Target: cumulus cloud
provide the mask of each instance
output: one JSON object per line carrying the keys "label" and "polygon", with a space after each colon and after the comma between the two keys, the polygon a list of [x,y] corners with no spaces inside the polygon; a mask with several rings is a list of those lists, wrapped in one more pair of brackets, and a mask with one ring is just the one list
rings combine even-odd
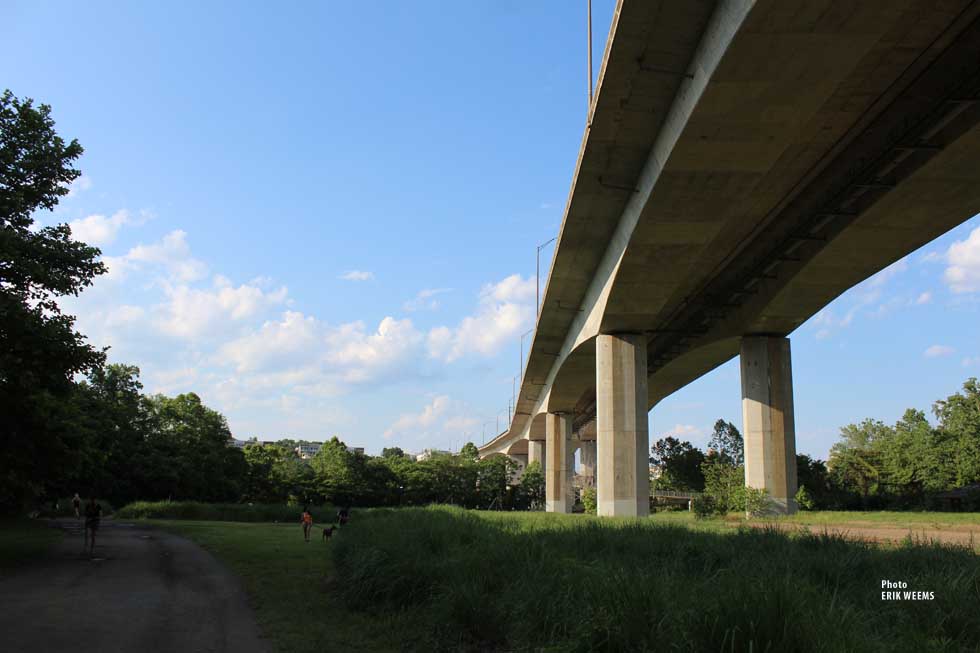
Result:
{"label": "cumulus cloud", "polygon": [[285,286],[273,291],[267,291],[253,285],[243,284],[236,287],[223,277],[217,276],[211,289],[196,288],[186,284],[171,285],[165,283],[164,288],[167,301],[155,307],[157,319],[156,326],[166,333],[175,336],[187,338],[197,338],[212,332],[219,336],[230,323],[239,322],[259,314],[265,309],[285,302],[288,292]]}
{"label": "cumulus cloud", "polygon": [[411,312],[421,310],[433,310],[439,307],[439,302],[437,296],[451,291],[451,288],[435,288],[431,289],[423,289],[412,299],[404,303],[403,308],[407,311]]}
{"label": "cumulus cloud", "polygon": [[341,370],[344,381],[358,383],[376,379],[411,359],[420,348],[423,337],[409,319],[397,320],[391,317],[385,317],[373,333],[367,333],[362,322],[346,324],[329,332],[326,339],[329,351],[327,361]]}
{"label": "cumulus cloud", "polygon": [[954,293],[964,293],[980,291],[980,226],[972,231],[966,240],[954,242],[949,248],[946,255],[948,265],[944,274],[944,279]]}
{"label": "cumulus cloud", "polygon": [[933,358],[947,356],[955,352],[954,348],[944,345],[940,345],[936,344],[929,347],[924,351],[923,355],[928,358]]}
{"label": "cumulus cloud", "polygon": [[113,243],[122,227],[129,225],[131,226],[143,224],[152,217],[151,213],[145,210],[141,210],[135,215],[125,209],[121,209],[108,217],[102,214],[94,214],[73,220],[68,223],[74,239],[93,245],[101,247]]}
{"label": "cumulus cloud", "polygon": [[481,291],[476,314],[465,317],[455,329],[443,326],[432,329],[428,335],[428,349],[431,357],[450,363],[468,354],[476,353],[486,356],[493,355],[507,342],[517,337],[532,321],[534,314],[533,302],[535,291],[533,278],[524,279],[520,275],[514,274],[495,284],[486,284]]}
{"label": "cumulus cloud", "polygon": [[929,290],[925,292],[921,293],[915,301],[915,304],[919,305],[923,305],[929,303],[932,298],[932,294]]}
{"label": "cumulus cloud", "polygon": [[70,198],[84,191],[90,190],[93,184],[91,178],[83,174],[74,180],[69,186],[69,191],[66,197]]}
{"label": "cumulus cloud", "polygon": [[268,321],[257,329],[222,345],[216,357],[218,363],[233,366],[238,373],[261,372],[262,380],[256,382],[268,385],[295,385],[305,394],[326,396],[340,394],[358,384],[400,380],[408,374],[416,374],[424,337],[409,321],[385,317],[371,333],[361,321],[331,327],[299,312],[287,311],[280,320]]}
{"label": "cumulus cloud", "polygon": [[219,361],[233,365],[238,372],[249,372],[266,368],[272,363],[283,367],[302,362],[311,352],[315,352],[318,344],[318,326],[315,319],[294,311],[286,311],[280,321],[267,321],[256,331],[227,343],[220,348],[218,355]]}
{"label": "cumulus cloud", "polygon": [[677,424],[665,433],[666,436],[672,436],[679,439],[696,437],[702,435],[703,431],[694,425],[686,424]]}
{"label": "cumulus cloud", "polygon": [[202,279],[207,275],[208,269],[204,263],[191,255],[186,232],[178,229],[167,234],[160,242],[149,245],[140,244],[130,249],[125,255],[117,257],[107,256],[102,258],[109,270],[109,277],[117,280],[134,271],[147,269],[151,267],[163,269],[171,281],[184,283]]}
{"label": "cumulus cloud", "polygon": [[367,271],[351,270],[341,275],[339,278],[343,280],[354,281],[366,281],[374,279],[374,273]]}
{"label": "cumulus cloud", "polygon": [[444,394],[436,397],[418,413],[404,413],[384,432],[383,436],[388,439],[399,433],[414,429],[426,430],[437,422],[450,406],[450,398]]}

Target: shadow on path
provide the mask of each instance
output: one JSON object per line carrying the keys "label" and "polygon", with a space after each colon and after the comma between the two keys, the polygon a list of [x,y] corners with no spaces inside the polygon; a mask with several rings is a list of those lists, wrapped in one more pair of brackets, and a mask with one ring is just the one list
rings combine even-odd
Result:
{"label": "shadow on path", "polygon": [[99,532],[93,558],[84,554],[81,520],[65,519],[52,522],[52,526],[66,530],[66,537],[45,556],[0,578],[0,626],[4,650],[64,653],[144,651],[150,653],[179,652],[217,652],[256,653],[270,650],[260,636],[239,579],[208,553],[190,541],[168,533],[106,519]]}

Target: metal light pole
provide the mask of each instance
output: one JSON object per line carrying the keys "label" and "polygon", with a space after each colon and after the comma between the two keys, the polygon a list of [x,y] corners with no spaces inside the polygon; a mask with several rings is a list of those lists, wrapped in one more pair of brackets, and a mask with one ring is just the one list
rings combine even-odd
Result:
{"label": "metal light pole", "polygon": [[593,92],[593,75],[592,52],[592,4],[591,0],[587,0],[588,8],[588,42],[587,46],[588,56],[588,101],[587,122],[591,122],[591,115]]}
{"label": "metal light pole", "polygon": [[539,297],[540,293],[540,285],[539,281],[540,273],[540,251],[545,247],[556,240],[558,236],[556,236],[537,247],[536,258],[536,315],[540,316],[540,301]]}

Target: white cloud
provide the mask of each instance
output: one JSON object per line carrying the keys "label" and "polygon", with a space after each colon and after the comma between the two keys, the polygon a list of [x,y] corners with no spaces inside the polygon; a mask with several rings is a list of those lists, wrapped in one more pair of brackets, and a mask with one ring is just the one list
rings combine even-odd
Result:
{"label": "white cloud", "polygon": [[922,305],[926,304],[930,302],[932,298],[932,294],[929,290],[925,292],[921,293],[915,301],[915,305]]}
{"label": "white cloud", "polygon": [[966,357],[962,359],[961,364],[964,367],[970,367],[980,365],[980,356],[973,357]]}
{"label": "white cloud", "polygon": [[951,347],[943,345],[932,345],[924,351],[923,355],[928,358],[933,358],[946,356],[955,352],[955,349]]}
{"label": "white cloud", "polygon": [[343,280],[354,281],[367,281],[374,278],[374,273],[367,271],[351,270],[338,277]]}
{"label": "white cloud", "polygon": [[432,289],[423,289],[412,299],[404,303],[403,308],[407,311],[411,312],[421,310],[433,310],[439,307],[439,302],[437,296],[451,291],[451,288],[436,288]]}
{"label": "white cloud", "polygon": [[426,429],[431,426],[443,415],[450,404],[450,398],[444,394],[434,398],[432,402],[425,406],[420,413],[403,413],[383,434],[386,439],[390,439],[394,435],[412,429]]}
{"label": "white cloud", "polygon": [[121,228],[127,225],[141,225],[153,216],[147,211],[143,209],[134,217],[129,210],[122,209],[107,217],[101,214],[94,214],[68,222],[73,238],[95,246],[104,246],[113,243]]}
{"label": "white cloud", "polygon": [[315,319],[298,312],[288,311],[282,317],[281,321],[267,321],[255,332],[227,343],[220,348],[218,358],[222,362],[234,365],[237,372],[249,372],[266,368],[273,362],[281,366],[301,363],[311,353],[316,351],[319,339],[317,332],[318,326]]}
{"label": "white cloud", "polygon": [[69,198],[74,196],[81,192],[89,190],[92,188],[92,182],[91,178],[83,174],[74,180],[69,186],[69,191],[65,198]]}
{"label": "white cloud", "polygon": [[345,381],[359,383],[377,379],[412,359],[416,356],[422,342],[422,334],[416,330],[410,319],[398,320],[385,316],[374,333],[366,333],[362,322],[345,324],[326,335],[329,352],[327,361],[342,370],[342,376]]}
{"label": "white cloud", "polygon": [[949,248],[946,254],[948,266],[943,277],[954,293],[963,293],[980,291],[980,226],[972,231],[966,240],[954,242]]}
{"label": "white cloud", "polygon": [[120,279],[130,272],[147,268],[161,268],[166,271],[170,280],[174,282],[189,282],[204,278],[207,274],[207,266],[201,261],[194,258],[187,243],[187,234],[182,230],[174,230],[165,236],[160,242],[150,245],[138,245],[130,249],[127,254],[118,257],[104,256],[103,260],[109,269],[109,278]]}
{"label": "white cloud", "polygon": [[697,437],[702,435],[703,431],[694,425],[686,424],[677,424],[665,433],[665,436],[672,436],[679,439],[687,439]]}
{"label": "white cloud", "polygon": [[408,320],[397,320],[391,317],[384,318],[374,332],[368,333],[363,322],[354,322],[331,328],[312,317],[293,311],[287,311],[279,321],[267,321],[258,329],[222,345],[215,359],[218,363],[233,366],[238,373],[255,375],[247,381],[261,387],[294,386],[297,391],[307,395],[330,396],[341,394],[355,385],[376,382],[397,381],[417,372],[421,356],[423,337]]}
{"label": "white cloud", "polygon": [[255,316],[268,308],[285,302],[288,292],[284,286],[274,291],[265,291],[258,287],[246,284],[235,287],[224,277],[216,276],[213,289],[195,288],[185,284],[176,285],[164,284],[164,290],[168,301],[155,307],[156,327],[170,335],[187,338],[197,338],[208,334],[221,335],[225,333],[229,322],[240,322],[247,318]]}
{"label": "white cloud", "polygon": [[429,356],[449,363],[473,352],[486,356],[494,355],[507,342],[516,338],[529,325],[533,318],[534,278],[524,279],[515,273],[496,284],[487,284],[481,291],[477,311],[474,315],[465,317],[455,329],[443,326],[432,329],[428,336]]}

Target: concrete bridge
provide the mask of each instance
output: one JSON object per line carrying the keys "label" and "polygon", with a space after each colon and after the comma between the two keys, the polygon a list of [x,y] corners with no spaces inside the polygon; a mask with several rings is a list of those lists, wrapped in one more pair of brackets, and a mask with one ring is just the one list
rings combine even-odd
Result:
{"label": "concrete bridge", "polygon": [[662,399],[735,356],[741,357],[746,484],[767,490],[779,511],[795,511],[796,476],[790,332],[843,292],[980,211],[980,3],[963,0],[682,0],[620,0],[614,16],[589,123],[586,129],[514,415],[508,429],[481,448],[481,455],[504,454],[545,463],[548,511],[568,512],[572,453],[578,446],[594,469],[600,515],[648,514],[648,411]]}

